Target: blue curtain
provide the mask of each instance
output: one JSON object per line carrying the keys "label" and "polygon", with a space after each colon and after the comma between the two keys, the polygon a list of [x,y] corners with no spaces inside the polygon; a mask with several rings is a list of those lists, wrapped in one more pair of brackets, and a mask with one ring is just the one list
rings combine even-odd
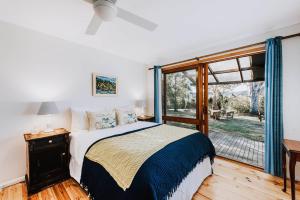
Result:
{"label": "blue curtain", "polygon": [[155,122],[158,123],[162,123],[162,115],[161,98],[161,66],[154,66],[154,110]]}
{"label": "blue curtain", "polygon": [[282,171],[281,167],[282,161],[281,152],[281,148],[283,137],[283,125],[282,102],[282,46],[280,37],[276,37],[267,40],[266,45],[266,51],[265,74],[265,170],[266,172],[276,176],[282,176]]}

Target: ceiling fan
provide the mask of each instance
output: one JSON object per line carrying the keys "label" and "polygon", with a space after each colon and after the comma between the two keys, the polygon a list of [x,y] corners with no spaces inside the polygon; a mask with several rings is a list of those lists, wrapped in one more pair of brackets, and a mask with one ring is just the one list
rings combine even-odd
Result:
{"label": "ceiling fan", "polygon": [[86,34],[93,35],[97,32],[102,22],[111,21],[116,17],[118,17],[128,22],[150,31],[154,31],[157,27],[158,25],[146,19],[136,15],[128,11],[118,7],[116,5],[117,0],[84,0],[94,5],[93,6],[95,13],[87,28],[86,33]]}

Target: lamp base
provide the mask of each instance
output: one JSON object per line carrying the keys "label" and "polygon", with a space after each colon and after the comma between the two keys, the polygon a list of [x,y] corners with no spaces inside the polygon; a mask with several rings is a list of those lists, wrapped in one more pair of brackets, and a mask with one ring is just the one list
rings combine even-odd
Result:
{"label": "lamp base", "polygon": [[53,129],[48,128],[46,129],[42,132],[49,133],[54,131],[54,129]]}
{"label": "lamp base", "polygon": [[47,133],[51,132],[55,131],[54,130],[49,122],[48,124],[47,122],[46,128],[43,132]]}

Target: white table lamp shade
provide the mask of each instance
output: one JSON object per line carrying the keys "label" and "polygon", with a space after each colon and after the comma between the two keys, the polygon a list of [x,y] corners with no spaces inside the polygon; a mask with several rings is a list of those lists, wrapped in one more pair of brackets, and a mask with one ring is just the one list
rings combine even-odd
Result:
{"label": "white table lamp shade", "polygon": [[55,103],[56,102],[42,102],[38,112],[37,114],[40,115],[45,115],[56,114],[58,113],[58,109]]}

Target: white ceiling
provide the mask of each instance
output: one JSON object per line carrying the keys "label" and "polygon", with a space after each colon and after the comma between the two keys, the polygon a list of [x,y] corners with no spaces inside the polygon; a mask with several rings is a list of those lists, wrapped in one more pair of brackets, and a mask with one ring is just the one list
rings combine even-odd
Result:
{"label": "white ceiling", "polygon": [[184,52],[191,48],[197,47],[199,49],[213,43],[231,41],[235,38],[248,37],[295,24],[300,23],[300,0],[192,0],[118,0],[117,5],[157,23],[160,26],[153,32],[149,32],[128,23],[117,18],[115,21],[103,24],[100,28],[99,32],[94,36],[85,35],[85,30],[93,14],[92,6],[88,3],[82,0],[0,0],[0,20],[19,25],[54,36],[110,52],[130,59],[147,63],[155,61],[162,58],[165,58],[173,53]]}

